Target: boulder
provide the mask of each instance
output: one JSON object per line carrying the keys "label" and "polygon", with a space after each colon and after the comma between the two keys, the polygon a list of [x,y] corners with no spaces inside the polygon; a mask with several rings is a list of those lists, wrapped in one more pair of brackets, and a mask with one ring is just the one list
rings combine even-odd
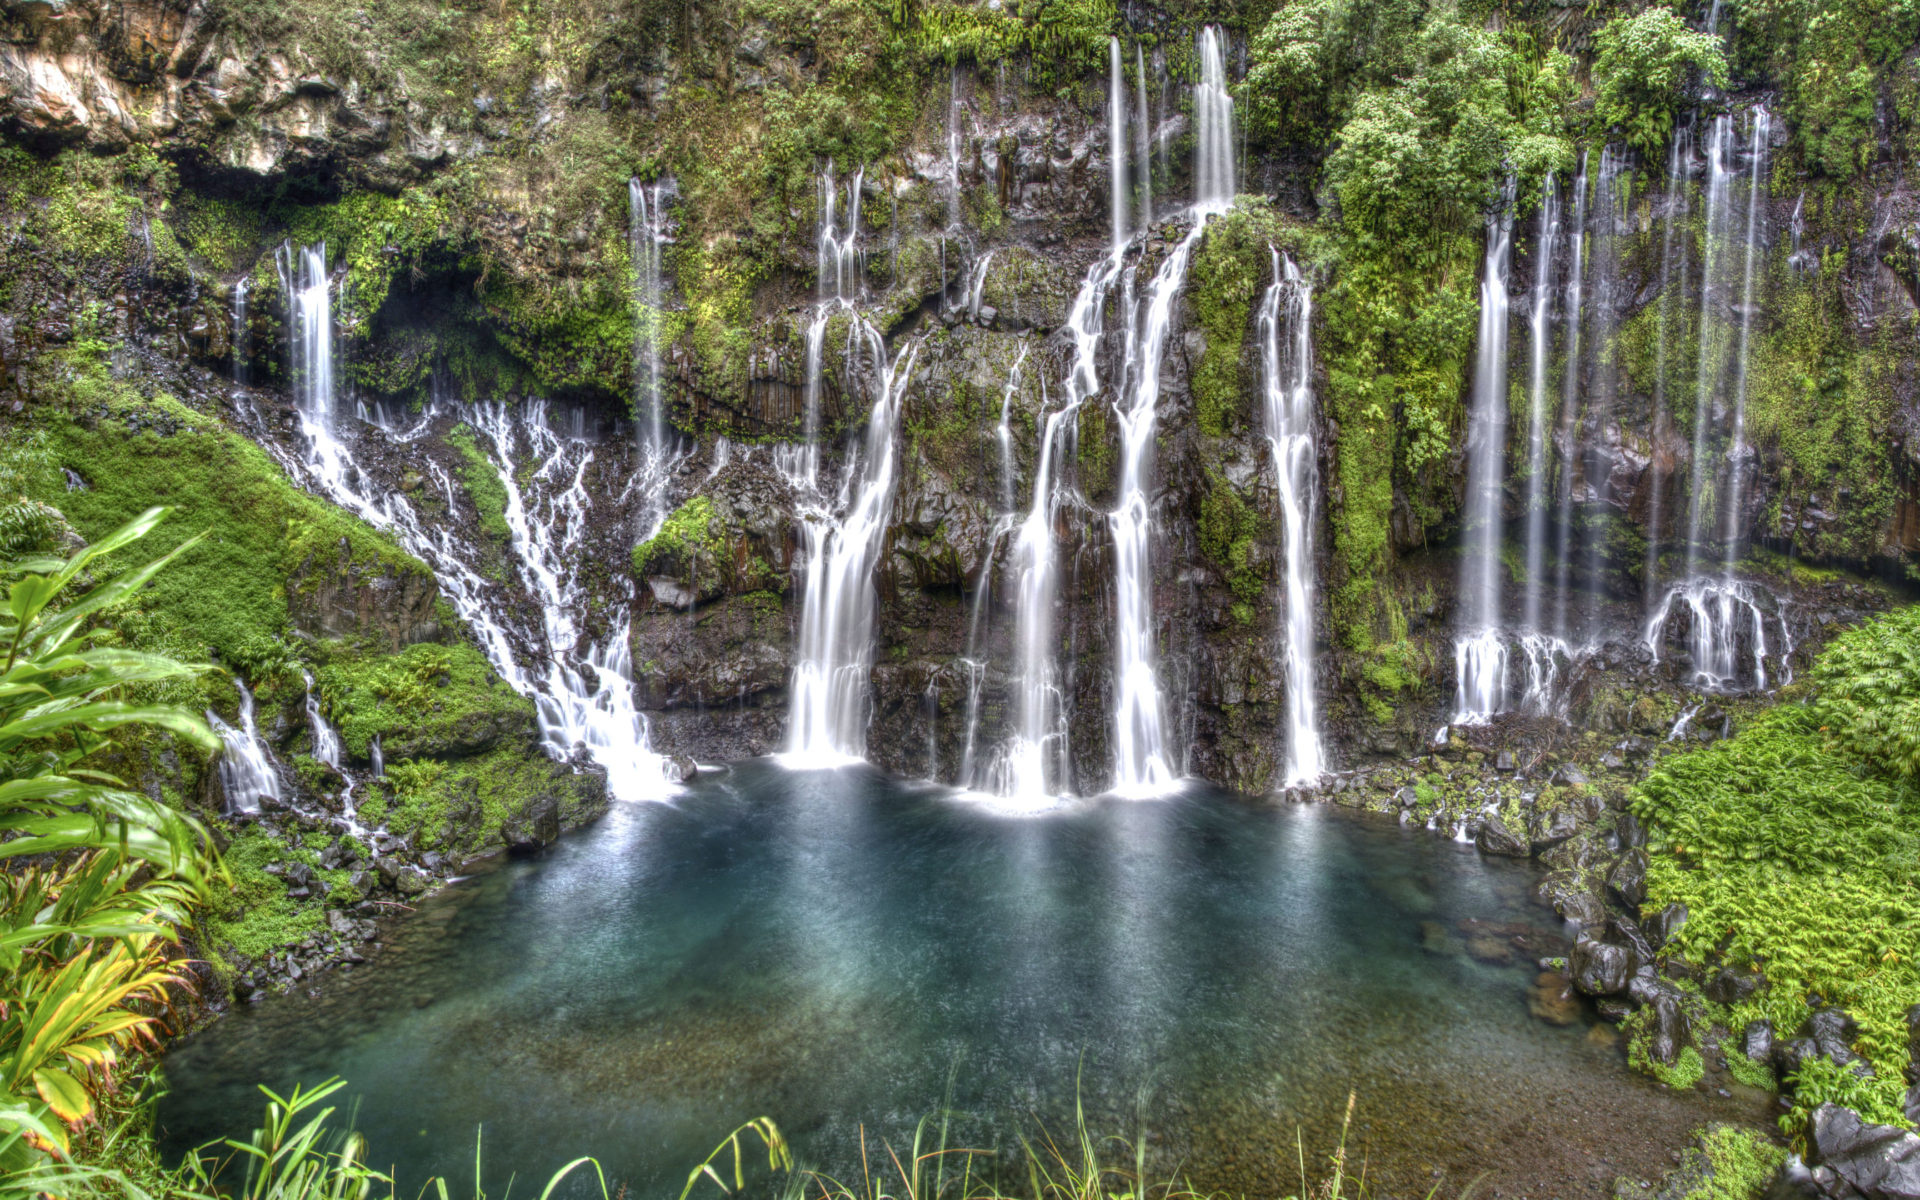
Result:
{"label": "boulder", "polygon": [[1524,858],[1529,856],[1531,851],[1529,844],[1514,834],[1498,816],[1488,816],[1482,823],[1475,839],[1476,845],[1483,854],[1498,856]]}
{"label": "boulder", "polygon": [[1909,1065],[1906,1072],[1907,1079],[1911,1083],[1920,1084],[1920,1004],[1916,1004],[1907,1011],[1906,1018],[1909,1035]]}
{"label": "boulder", "polygon": [[1766,1064],[1772,1062],[1774,1046],[1774,1030],[1770,1020],[1758,1019],[1748,1023],[1743,1032],[1739,1049],[1744,1056],[1755,1063]]}
{"label": "boulder", "polygon": [[1761,990],[1765,983],[1764,975],[1755,970],[1724,967],[1712,975],[1704,985],[1703,992],[1710,999],[1729,1006],[1743,1002]]}
{"label": "boulder", "polygon": [[1662,1064],[1671,1065],[1691,1038],[1692,1028],[1680,996],[1672,991],[1665,991],[1654,997],[1650,1007],[1653,1015],[1648,1040],[1648,1051],[1651,1057]]}
{"label": "boulder", "polygon": [[1858,1059],[1851,1048],[1853,1040],[1858,1036],[1858,1025],[1849,1014],[1838,1008],[1827,1008],[1813,1012],[1803,1028],[1802,1033],[1812,1039],[1820,1054],[1838,1065],[1849,1065]]}
{"label": "boulder", "polygon": [[1646,875],[1648,867],[1647,855],[1643,850],[1636,847],[1623,854],[1609,873],[1607,879],[1608,892],[1621,903],[1632,909],[1637,909],[1646,899]]}
{"label": "boulder", "polygon": [[1821,1056],[1818,1047],[1812,1039],[1803,1036],[1775,1041],[1773,1048],[1773,1064],[1778,1075],[1783,1079],[1796,1073],[1807,1060]]}
{"label": "boulder", "polygon": [[1688,912],[1684,904],[1674,902],[1665,906],[1645,922],[1645,930],[1649,939],[1656,949],[1665,945],[1679,930],[1687,920]]}
{"label": "boulder", "polygon": [[1631,953],[1623,947],[1583,936],[1575,944],[1569,957],[1569,967],[1575,987],[1583,993],[1592,996],[1608,996],[1626,991],[1632,972]]}
{"label": "boulder", "polygon": [[1580,825],[1572,812],[1563,809],[1537,815],[1531,823],[1530,838],[1532,851],[1538,854],[1572,838],[1578,831]]}
{"label": "boulder", "polygon": [[396,891],[405,896],[415,896],[425,892],[431,886],[432,880],[426,872],[416,865],[407,864],[400,867],[395,875],[393,885]]}
{"label": "boulder", "polygon": [[503,823],[500,839],[511,855],[522,855],[535,853],[556,841],[560,834],[559,802],[552,796],[537,797],[521,814]]}
{"label": "boulder", "polygon": [[1808,1135],[1810,1162],[1826,1168],[1866,1200],[1920,1200],[1920,1135],[1891,1126],[1867,1124],[1854,1111],[1828,1102],[1817,1107],[1810,1120]]}

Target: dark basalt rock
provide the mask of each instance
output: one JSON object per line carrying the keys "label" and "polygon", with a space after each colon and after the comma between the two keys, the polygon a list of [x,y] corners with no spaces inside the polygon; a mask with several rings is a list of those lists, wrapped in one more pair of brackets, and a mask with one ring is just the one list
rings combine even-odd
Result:
{"label": "dark basalt rock", "polygon": [[1851,1049],[1852,1042],[1858,1035],[1858,1025],[1850,1015],[1837,1008],[1827,1008],[1813,1013],[1803,1028],[1803,1034],[1812,1039],[1820,1054],[1837,1064],[1844,1066],[1855,1062],[1858,1056]]}
{"label": "dark basalt rock", "polygon": [[1731,1005],[1743,1002],[1758,992],[1765,984],[1765,977],[1757,971],[1727,967],[1715,972],[1704,985],[1703,992],[1708,998],[1722,1004]]}
{"label": "dark basalt rock", "polygon": [[1667,944],[1685,923],[1688,917],[1688,911],[1684,905],[1676,902],[1667,905],[1645,922],[1645,930],[1651,942],[1656,949]]}
{"label": "dark basalt rock", "polygon": [[1740,1050],[1745,1057],[1756,1063],[1771,1063],[1774,1049],[1774,1028],[1769,1020],[1759,1019],[1748,1023],[1742,1035]]}
{"label": "dark basalt rock", "polygon": [[1797,1072],[1807,1060],[1821,1056],[1819,1048],[1811,1038],[1796,1037],[1782,1041],[1776,1041],[1773,1050],[1773,1063],[1778,1074],[1784,1078]]}
{"label": "dark basalt rock", "polygon": [[1646,900],[1646,877],[1648,862],[1644,849],[1634,848],[1624,853],[1607,876],[1608,893],[1630,908],[1636,909]]}
{"label": "dark basalt rock", "polygon": [[1916,1004],[1907,1011],[1906,1017],[1909,1034],[1909,1064],[1906,1070],[1906,1077],[1910,1083],[1920,1084],[1920,1004]]}
{"label": "dark basalt rock", "polygon": [[1482,853],[1496,856],[1526,858],[1531,854],[1531,846],[1512,832],[1498,816],[1489,816],[1482,823],[1475,839],[1476,846]]}
{"label": "dark basalt rock", "polygon": [[1579,831],[1580,823],[1572,812],[1565,810],[1556,810],[1550,813],[1538,814],[1531,823],[1530,838],[1532,851],[1538,854],[1570,839]]}
{"label": "dark basalt rock", "polygon": [[503,824],[500,839],[511,855],[524,855],[535,853],[556,841],[560,835],[559,803],[554,797],[544,796],[535,800],[517,817]]}
{"label": "dark basalt rock", "polygon": [[1920,1200],[1920,1135],[1890,1126],[1865,1123],[1853,1110],[1826,1102],[1815,1110],[1808,1126],[1809,1160],[1816,1165],[1815,1178],[1820,1179],[1822,1167],[1847,1189],[1832,1189],[1830,1195],[1862,1197],[1866,1200]]}
{"label": "dark basalt rock", "polygon": [[1654,997],[1650,1006],[1653,1016],[1648,1042],[1648,1051],[1651,1057],[1663,1064],[1672,1064],[1691,1037],[1692,1027],[1680,995],[1675,991],[1664,991]]}
{"label": "dark basalt rock", "polygon": [[1569,966],[1575,987],[1583,993],[1592,996],[1612,996],[1626,991],[1632,974],[1631,953],[1623,947],[1583,936],[1575,944],[1569,958]]}

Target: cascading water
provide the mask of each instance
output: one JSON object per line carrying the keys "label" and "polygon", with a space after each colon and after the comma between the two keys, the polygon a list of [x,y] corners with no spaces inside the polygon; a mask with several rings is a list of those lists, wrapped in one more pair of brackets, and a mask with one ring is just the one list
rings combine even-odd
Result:
{"label": "cascading water", "polygon": [[[806,381],[803,427],[804,440],[795,457],[783,462],[782,469],[791,484],[804,491],[814,491],[818,481],[819,449],[818,441],[824,367],[824,341],[828,323],[837,312],[851,312],[860,294],[862,271],[859,242],[860,207],[865,171],[856,170],[846,184],[846,226],[839,227],[839,196],[830,162],[819,184],[820,227],[816,245],[817,301],[806,333]],[[849,331],[849,350],[856,333]]]}
{"label": "cascading water", "polygon": [[663,181],[645,185],[636,177],[629,180],[629,250],[635,274],[636,333],[634,347],[635,414],[641,429],[647,469],[656,470],[667,455],[665,409],[661,368],[661,337],[663,321],[662,255],[664,247],[673,241],[666,207],[671,186]]}
{"label": "cascading water", "polygon": [[1563,344],[1564,367],[1560,395],[1561,410],[1558,423],[1559,473],[1556,488],[1556,574],[1554,634],[1564,641],[1570,636],[1568,607],[1572,589],[1574,474],[1577,458],[1575,442],[1579,413],[1581,328],[1584,306],[1586,227],[1588,180],[1588,155],[1583,155],[1573,192],[1573,213],[1569,228],[1569,249]]}
{"label": "cascading water", "polygon": [[1195,89],[1193,105],[1196,117],[1196,206],[1204,211],[1222,211],[1230,204],[1237,189],[1233,144],[1234,136],[1234,102],[1226,82],[1224,62],[1225,38],[1219,26],[1203,26],[1199,39],[1201,79]]}
{"label": "cascading water", "polygon": [[325,719],[314,686],[314,681],[311,673],[303,672],[305,691],[304,709],[308,724],[312,758],[335,772],[343,782],[342,795],[343,817],[351,832],[357,835],[363,831],[356,818],[353,798],[354,782],[346,767],[341,741],[337,733]]}
{"label": "cascading water", "polygon": [[235,677],[234,681],[239,693],[238,728],[228,725],[211,708],[205,713],[208,721],[223,742],[223,750],[217,762],[217,771],[229,813],[256,813],[261,810],[263,798],[278,802],[283,798],[280,782],[265,744],[257,730],[255,697],[244,682]]}
{"label": "cascading water", "polygon": [[243,277],[235,284],[232,317],[231,346],[234,383],[245,386],[249,381],[249,355],[250,345],[247,304],[249,289],[248,280]]}
{"label": "cascading water", "polygon": [[[1768,686],[1767,602],[1779,608],[1779,601],[1735,576],[1741,538],[1744,479],[1751,452],[1745,440],[1745,409],[1759,248],[1764,235],[1762,182],[1772,118],[1763,107],[1752,110],[1744,189],[1732,115],[1716,118],[1708,140],[1693,460],[1689,504],[1686,578],[1669,588],[1649,618],[1644,639],[1657,660],[1672,615],[1685,612],[1693,683],[1709,689]],[[1724,420],[1727,424],[1725,481],[1720,480],[1711,448],[1714,430]],[[1716,532],[1722,543],[1717,579],[1709,574],[1705,559]],[[1744,192],[1745,211],[1736,227],[1737,193]],[[1745,670],[1741,662],[1743,641],[1747,650]]]}
{"label": "cascading water", "polygon": [[1676,229],[1686,207],[1683,166],[1691,157],[1691,133],[1678,127],[1670,138],[1668,172],[1664,204],[1659,303],[1655,353],[1651,477],[1647,513],[1648,544],[1643,589],[1650,610],[1658,601],[1659,568],[1667,485],[1659,475],[1660,458],[1668,441],[1670,421],[1667,387],[1669,352],[1669,332],[1677,280],[1684,280],[1688,271],[1687,239],[1676,238]]}
{"label": "cascading water", "polygon": [[[330,294],[324,245],[300,250],[284,245],[276,258],[288,301],[296,398],[306,445],[305,457],[290,466],[305,470],[324,495],[378,527],[392,532],[406,550],[431,565],[442,592],[471,631],[494,669],[508,684],[535,701],[544,745],[562,761],[580,745],[608,773],[609,791],[620,800],[659,798],[674,790],[667,760],[651,751],[646,723],[633,704],[624,607],[609,617],[607,644],[578,646],[576,637],[553,639],[553,630],[569,630],[587,603],[584,587],[553,565],[561,555],[554,542],[552,513],[532,515],[510,458],[510,439],[502,429],[517,422],[531,443],[548,454],[532,479],[551,478],[564,446],[546,427],[544,402],[532,401],[515,417],[504,404],[478,410],[470,419],[490,437],[498,454],[493,463],[509,496],[509,525],[526,584],[541,608],[547,671],[538,677],[521,668],[508,630],[516,625],[511,598],[481,577],[469,560],[473,552],[460,546],[445,527],[429,534],[403,493],[370,494],[347,445],[335,435]],[[566,508],[586,503],[577,475]],[[452,503],[453,485],[438,468],[428,463]]]}
{"label": "cascading water", "polygon": [[1141,46],[1136,42],[1136,97],[1134,150],[1138,183],[1138,202],[1141,229],[1149,227],[1153,220],[1152,179],[1152,129],[1149,112],[1144,55]]}
{"label": "cascading water", "polygon": [[1543,716],[1553,710],[1560,664],[1573,656],[1570,645],[1547,631],[1543,624],[1549,501],[1548,370],[1551,348],[1554,259],[1562,232],[1558,191],[1551,175],[1544,182],[1535,253],[1535,276],[1530,301],[1529,334],[1529,414],[1527,458],[1525,585],[1519,646],[1526,660],[1525,685],[1520,710]]}
{"label": "cascading water", "polygon": [[1210,218],[1232,204],[1236,180],[1233,156],[1233,101],[1226,85],[1222,34],[1216,26],[1206,26],[1198,39],[1202,75],[1193,95],[1197,127],[1194,225],[1161,265],[1143,298],[1141,312],[1128,325],[1126,397],[1118,407],[1122,455],[1117,508],[1108,516],[1114,544],[1116,642],[1113,791],[1128,796],[1159,794],[1177,778],[1168,756],[1152,616],[1150,480],[1163,364],[1176,300],[1183,289],[1188,265]]}
{"label": "cascading water", "polygon": [[1489,221],[1481,291],[1476,366],[1468,429],[1468,468],[1464,520],[1465,541],[1460,590],[1463,617],[1455,648],[1457,687],[1454,721],[1465,724],[1481,723],[1506,709],[1507,646],[1502,633],[1499,588],[1502,478],[1507,424],[1507,343],[1509,300],[1507,286],[1511,241],[1511,197]]}
{"label": "cascading water", "polygon": [[876,594],[872,577],[891,512],[896,471],[895,428],[918,346],[909,343],[889,363],[881,334],[864,320],[855,320],[874,379],[875,402],[868,421],[864,452],[847,470],[852,494],[844,516],[836,519],[828,508],[812,503],[801,514],[807,547],[803,610],[793,683],[786,762],[804,768],[832,766],[864,758],[868,707],[868,687],[874,651]]}
{"label": "cascading water", "polygon": [[1129,177],[1127,157],[1127,114],[1128,98],[1120,44],[1118,38],[1109,38],[1109,77],[1108,104],[1111,243],[1117,245],[1124,244],[1129,236],[1129,206],[1127,200]]}
{"label": "cascading water", "polygon": [[[1624,150],[1603,146],[1593,194],[1591,270],[1591,331],[1588,367],[1589,391],[1586,420],[1587,497],[1594,515],[1608,511],[1611,467],[1607,456],[1618,372],[1614,364],[1621,298],[1620,262],[1623,237],[1622,214],[1628,211],[1630,175]],[[1585,545],[1587,587],[1583,639],[1595,646],[1604,640],[1601,607],[1607,537],[1600,526],[1590,523]]]}
{"label": "cascading water", "polygon": [[1318,482],[1313,409],[1311,343],[1312,288],[1292,262],[1273,251],[1274,280],[1265,293],[1259,315],[1267,437],[1272,450],[1282,510],[1285,595],[1283,638],[1287,702],[1286,765],[1282,782],[1289,787],[1316,782],[1325,770],[1325,760],[1317,722],[1317,704],[1313,676],[1314,641],[1313,508]]}

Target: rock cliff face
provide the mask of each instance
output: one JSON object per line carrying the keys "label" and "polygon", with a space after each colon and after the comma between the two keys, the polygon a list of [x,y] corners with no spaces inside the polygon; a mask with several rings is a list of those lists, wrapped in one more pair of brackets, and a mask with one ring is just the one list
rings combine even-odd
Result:
{"label": "rock cliff face", "polygon": [[[1031,504],[1039,431],[1061,401],[1073,354],[1067,313],[1087,270],[1109,254],[1105,23],[1058,54],[1029,41],[992,56],[941,50],[928,29],[843,3],[812,19],[771,5],[577,5],[538,35],[489,10],[450,10],[444,27],[395,33],[408,14],[320,6],[294,25],[237,2],[5,3],[0,67],[9,150],[1,353],[14,412],[61,411],[76,402],[65,362],[93,341],[109,345],[111,378],[148,395],[161,390],[293,461],[300,454],[277,244],[328,242],[344,392],[366,417],[347,428],[365,492],[411,496],[435,534],[474,548],[477,584],[513,596],[527,627],[504,630],[526,670],[541,668],[535,581],[461,439],[475,403],[501,404],[589,447],[577,620],[594,643],[628,637],[635,697],[661,750],[709,761],[781,748],[805,561],[796,498],[781,455],[803,435],[822,208],[861,167],[857,304],[894,348],[918,342],[898,438],[899,479],[880,561],[869,754],[892,771],[975,782],[1015,719],[1011,533]],[[1877,109],[1861,178],[1842,185],[1808,168],[1778,123],[1760,210],[1761,297],[1748,360],[1751,455],[1733,463],[1768,617],[1803,657],[1833,621],[1886,604],[1885,594],[1834,569],[1896,572],[1920,546],[1920,379],[1912,352],[1920,258],[1908,112]],[[1285,689],[1279,626],[1280,503],[1260,406],[1259,302],[1278,246],[1326,286],[1352,268],[1326,238],[1343,214],[1320,184],[1326,148],[1251,138],[1240,149],[1244,197],[1200,242],[1163,361],[1150,503],[1155,525],[1152,628],[1178,769],[1250,791],[1275,783]],[[1606,278],[1585,301],[1610,334],[1604,354],[1553,352],[1554,395],[1606,396],[1572,416],[1563,446],[1574,586],[1599,617],[1560,701],[1578,721],[1624,730],[1679,707],[1684,623],[1646,643],[1648,540],[1671,551],[1685,538],[1698,301],[1672,275],[1665,164],[1631,161]],[[1435,388],[1453,398],[1448,453],[1409,467],[1406,411],[1376,413],[1379,429],[1320,417],[1316,531],[1352,525],[1362,488],[1390,487],[1378,570],[1345,549],[1351,534],[1315,539],[1323,591],[1363,597],[1358,616],[1318,595],[1314,671],[1336,766],[1409,753],[1452,711],[1455,560],[1470,362],[1451,360]],[[1074,489],[1053,530],[1062,569],[1055,624],[1074,788],[1094,792],[1111,782],[1115,639],[1114,546],[1121,339],[1112,336],[1059,470]],[[1191,13],[1154,9],[1119,22],[1152,38],[1127,76],[1154,217],[1129,253],[1130,286],[1140,287],[1187,230]],[[428,580],[320,549],[282,575],[292,626],[318,638],[366,638],[386,650],[467,636]],[[838,479],[859,447],[871,397],[837,317],[821,340],[821,479]],[[628,178],[677,179],[661,299],[634,298]],[[658,494],[637,494],[649,327],[658,330],[661,393],[680,459]],[[1525,445],[1513,433],[1503,510],[1523,523]],[[1776,98],[1774,79],[1753,71],[1743,90],[1708,103],[1740,111]],[[1525,412],[1527,333],[1514,322],[1512,412]],[[1538,252],[1522,219],[1511,285],[1519,298]],[[531,472],[524,433],[515,444],[529,494],[565,487]],[[1894,97],[1914,70],[1908,53],[1885,85]],[[1520,568],[1509,565],[1507,612],[1519,609]],[[1238,47],[1265,12],[1229,22]],[[1315,391],[1350,387],[1318,363]]]}

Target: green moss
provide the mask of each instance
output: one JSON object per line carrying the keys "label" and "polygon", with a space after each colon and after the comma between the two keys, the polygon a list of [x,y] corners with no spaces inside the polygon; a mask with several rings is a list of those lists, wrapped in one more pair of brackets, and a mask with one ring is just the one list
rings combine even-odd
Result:
{"label": "green moss", "polygon": [[1763,963],[1769,986],[1729,1016],[1729,1028],[1763,1015],[1779,1029],[1795,1029],[1807,1018],[1812,995],[1845,1008],[1862,1026],[1856,1048],[1877,1070],[1861,1097],[1872,1120],[1902,1122],[1900,1074],[1906,1063],[1905,1011],[1920,992],[1920,852],[1920,790],[1898,765],[1910,759],[1899,714],[1920,690],[1913,664],[1920,628],[1911,609],[1840,638],[1813,672],[1823,692],[1812,703],[1789,701],[1750,720],[1732,740],[1669,757],[1635,792],[1631,806],[1651,827],[1650,906],[1684,902],[1690,914],[1673,947],[1694,962]]}
{"label": "green moss", "polygon": [[1267,525],[1222,474],[1209,469],[1207,473],[1209,487],[1202,496],[1198,534],[1201,553],[1219,569],[1239,603],[1250,606],[1258,602],[1266,591],[1266,581],[1251,562],[1256,539],[1267,533]]}
{"label": "green moss", "polygon": [[1226,215],[1211,222],[1191,265],[1187,295],[1198,328],[1205,334],[1205,350],[1192,372],[1192,390],[1198,427],[1206,436],[1223,437],[1257,424],[1252,401],[1257,394],[1258,351],[1248,354],[1254,304],[1272,274],[1272,246],[1282,227],[1265,198],[1246,198]]}
{"label": "green moss", "polygon": [[1729,1074],[1743,1085],[1767,1091],[1774,1091],[1775,1081],[1773,1069],[1769,1063],[1753,1061],[1736,1047],[1729,1045],[1722,1046]]}
{"label": "green moss", "polygon": [[232,973],[232,959],[258,960],[277,948],[296,942],[325,925],[325,905],[288,898],[286,881],[264,870],[271,864],[299,862],[318,868],[318,855],[310,848],[286,845],[272,838],[257,825],[244,828],[235,837],[222,859],[233,883],[225,893],[218,893],[201,915],[200,926],[203,942]]}
{"label": "green moss", "polygon": [[711,498],[701,495],[692,498],[671,513],[654,536],[636,547],[632,553],[632,567],[636,576],[667,575],[684,580],[698,592],[717,585],[727,543],[723,527]]}
{"label": "green moss", "polygon": [[356,758],[367,759],[373,739],[379,736],[389,748],[408,745],[436,748],[454,746],[500,729],[533,728],[533,703],[512,690],[493,671],[479,649],[467,644],[447,646],[419,643],[395,655],[341,655],[324,664],[315,675],[328,718],[336,725],[346,750]]}
{"label": "green moss", "polygon": [[314,559],[335,560],[343,544],[353,567],[375,574],[427,574],[427,568],[359,520],[295,486],[263,450],[214,419],[201,415],[163,394],[147,397],[109,378],[97,354],[83,346],[66,356],[69,379],[62,400],[40,406],[40,419],[54,457],[89,485],[60,497],[61,504],[83,536],[98,537],[155,504],[173,505],[178,511],[143,542],[144,552],[170,549],[198,533],[207,536],[144,590],[133,628],[155,639],[187,639],[203,654],[209,646],[230,664],[283,661],[286,654],[274,645],[289,632],[286,582]]}
{"label": "green moss", "polygon": [[1648,1035],[1643,1028],[1631,1033],[1628,1049],[1628,1062],[1632,1068],[1657,1080],[1676,1090],[1692,1089],[1704,1077],[1705,1069],[1704,1061],[1698,1049],[1689,1044],[1678,1050],[1672,1064],[1662,1063],[1653,1058],[1649,1048]]}
{"label": "green moss", "polygon": [[389,764],[386,778],[372,786],[361,811],[366,819],[379,818],[394,834],[412,839],[415,847],[463,856],[498,845],[500,829],[541,795],[551,794],[560,801],[561,821],[566,824],[578,823],[591,813],[591,794],[586,778],[570,774],[521,745],[505,745],[478,756],[451,761],[423,758]]}
{"label": "green moss", "polygon": [[459,453],[461,459],[458,474],[478,514],[481,528],[486,535],[503,544],[511,539],[511,532],[506,517],[508,494],[495,463],[479,445],[471,428],[463,423],[450,431],[444,440]]}

